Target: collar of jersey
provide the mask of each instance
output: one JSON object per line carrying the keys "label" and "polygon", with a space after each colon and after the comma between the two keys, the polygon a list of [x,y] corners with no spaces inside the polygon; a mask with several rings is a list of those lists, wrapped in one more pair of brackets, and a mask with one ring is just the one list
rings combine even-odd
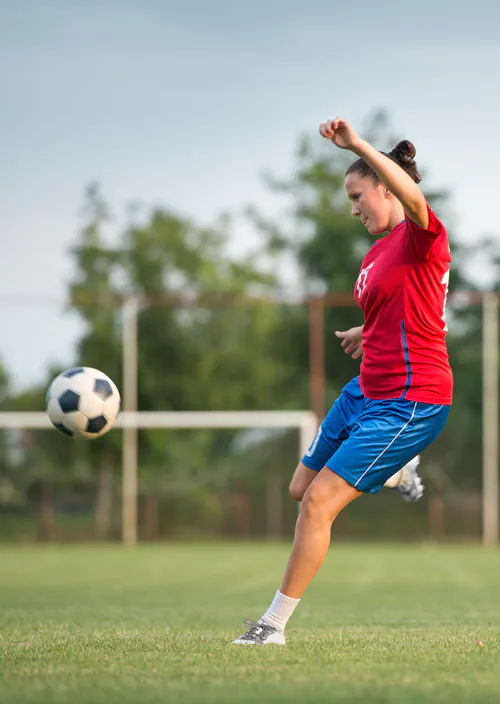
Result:
{"label": "collar of jersey", "polygon": [[[397,227],[398,227],[406,222],[406,221],[404,218],[396,227],[390,232],[382,238],[380,239],[383,239],[389,235],[397,229]],[[372,246],[373,247],[375,247],[377,244],[379,240],[375,240]]]}

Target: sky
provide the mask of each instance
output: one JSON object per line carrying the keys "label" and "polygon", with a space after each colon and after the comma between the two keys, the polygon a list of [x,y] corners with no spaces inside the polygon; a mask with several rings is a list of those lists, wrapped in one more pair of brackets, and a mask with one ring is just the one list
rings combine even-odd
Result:
{"label": "sky", "polygon": [[[487,2],[407,2],[362,0],[352,3],[287,0],[86,0],[0,0],[0,232],[3,256],[0,261],[0,354],[18,389],[42,379],[49,363],[74,364],[73,346],[81,330],[79,321],[64,312],[64,296],[71,273],[69,250],[78,232],[84,189],[92,181],[99,181],[118,221],[130,201],[165,206],[206,225],[223,212],[238,213],[251,202],[264,211],[275,212],[276,201],[263,182],[264,170],[283,176],[291,173],[299,136],[317,133],[319,123],[339,114],[359,129],[378,108],[388,111],[395,132],[415,142],[419,166],[425,168],[428,184],[450,189],[454,229],[461,240],[472,244],[484,234],[500,234],[497,213],[500,153],[498,116],[500,112],[500,4]],[[252,232],[242,227],[234,232],[230,251],[244,253],[252,243]]]}

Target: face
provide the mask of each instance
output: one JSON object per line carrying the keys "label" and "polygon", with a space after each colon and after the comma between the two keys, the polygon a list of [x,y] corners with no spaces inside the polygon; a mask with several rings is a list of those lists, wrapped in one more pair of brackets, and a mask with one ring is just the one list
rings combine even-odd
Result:
{"label": "face", "polygon": [[352,206],[352,215],[359,218],[370,234],[377,235],[387,231],[391,229],[389,225],[391,220],[392,210],[391,198],[382,184],[374,184],[371,178],[363,177],[356,173],[351,173],[346,176],[345,183],[345,188]]}

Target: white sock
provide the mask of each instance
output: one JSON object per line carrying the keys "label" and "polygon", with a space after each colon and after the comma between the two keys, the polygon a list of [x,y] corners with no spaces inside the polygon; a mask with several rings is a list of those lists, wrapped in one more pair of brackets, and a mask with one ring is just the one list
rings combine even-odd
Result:
{"label": "white sock", "polygon": [[384,483],[384,487],[393,488],[397,487],[403,477],[403,472],[404,468],[402,468],[395,474],[391,477]]}
{"label": "white sock", "polygon": [[300,600],[295,598],[289,597],[283,594],[278,590],[270,606],[262,618],[265,622],[283,632],[288,621],[294,611]]}
{"label": "white sock", "polygon": [[390,488],[394,488],[398,486],[401,482],[407,480],[407,472],[406,468],[409,467],[415,469],[419,466],[420,462],[420,455],[417,455],[405,465],[395,474],[387,480],[384,484],[384,486]]}

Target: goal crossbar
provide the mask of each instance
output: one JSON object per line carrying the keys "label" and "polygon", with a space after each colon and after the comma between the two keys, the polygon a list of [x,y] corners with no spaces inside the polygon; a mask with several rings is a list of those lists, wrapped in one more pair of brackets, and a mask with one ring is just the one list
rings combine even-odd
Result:
{"label": "goal crossbar", "polygon": [[[300,453],[303,454],[309,446],[317,430],[319,420],[312,411],[122,411],[116,420],[115,427],[125,429],[151,429],[242,428],[298,428],[300,435]],[[46,413],[42,412],[0,412],[0,429],[49,429],[53,427]]]}
{"label": "goal crossbar", "polygon": [[[115,423],[115,428],[158,429],[233,428],[298,428],[308,437],[303,440],[309,444],[316,431],[318,424],[315,414],[310,411],[121,411]],[[0,412],[0,429],[49,429],[53,427],[46,413],[42,412],[8,412]]]}
{"label": "goal crossbar", "polygon": [[[137,541],[138,456],[137,429],[207,429],[296,428],[299,432],[299,459],[304,455],[314,438],[319,424],[317,416],[312,411],[121,411],[114,426],[123,429],[122,462],[122,530],[123,542],[129,546],[134,546]],[[0,429],[49,429],[54,428],[45,412],[0,412]]]}

